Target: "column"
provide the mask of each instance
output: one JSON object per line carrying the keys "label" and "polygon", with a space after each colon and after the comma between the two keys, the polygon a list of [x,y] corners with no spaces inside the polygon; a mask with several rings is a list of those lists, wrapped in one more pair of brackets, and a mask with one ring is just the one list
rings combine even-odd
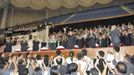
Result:
{"label": "column", "polygon": [[6,23],[8,14],[8,7],[9,1],[8,0],[4,0],[4,4],[5,2],[4,7],[3,14],[1,23],[0,28],[5,28],[6,27]]}
{"label": "column", "polygon": [[[45,30],[46,34],[45,36],[45,40],[47,44],[47,48],[49,45],[48,45],[49,33],[49,26],[47,25]],[[46,14],[45,19],[48,19],[48,9],[46,9]]]}

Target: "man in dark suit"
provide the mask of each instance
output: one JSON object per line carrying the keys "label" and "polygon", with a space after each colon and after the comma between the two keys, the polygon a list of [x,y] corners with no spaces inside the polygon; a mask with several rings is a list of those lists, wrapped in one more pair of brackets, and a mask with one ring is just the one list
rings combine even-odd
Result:
{"label": "man in dark suit", "polygon": [[6,46],[5,50],[3,51],[8,52],[12,52],[12,46],[13,44],[10,39],[7,39],[5,44]]}
{"label": "man in dark suit", "polygon": [[111,40],[112,41],[114,48],[116,46],[120,46],[120,34],[119,29],[118,31],[115,25],[111,27],[111,34],[110,32]]}
{"label": "man in dark suit", "polygon": [[69,49],[73,49],[76,44],[76,38],[73,33],[74,32],[70,32],[68,36],[67,47]]}
{"label": "man in dark suit", "polygon": [[86,40],[87,47],[95,48],[96,39],[94,34],[92,33],[90,33]]}
{"label": "man in dark suit", "polygon": [[35,38],[33,41],[33,51],[38,51],[39,50],[39,46],[40,42],[38,41],[36,37]]}
{"label": "man in dark suit", "polygon": [[20,44],[21,46],[21,51],[27,51],[28,47],[28,42],[27,41],[23,39]]}

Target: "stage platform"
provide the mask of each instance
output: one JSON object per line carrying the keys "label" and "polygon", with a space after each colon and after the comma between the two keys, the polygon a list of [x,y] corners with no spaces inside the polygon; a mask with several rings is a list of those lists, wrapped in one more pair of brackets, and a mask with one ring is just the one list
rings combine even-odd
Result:
{"label": "stage platform", "polygon": [[[54,51],[50,50],[46,51],[36,51],[22,52],[13,52],[13,55],[14,53],[17,57],[19,53],[22,53],[25,58],[26,53],[30,53],[31,58],[34,54],[39,54],[43,56],[45,55],[49,55],[49,58],[51,56],[55,56],[56,54],[54,49]],[[102,50],[105,51],[106,54],[108,51],[109,50],[113,50],[113,47],[106,47],[104,48],[86,48],[88,51],[88,56],[91,57],[95,57],[98,51]],[[120,50],[123,56],[127,53],[130,55],[134,55],[134,46],[124,46],[120,47]],[[63,56],[68,57],[69,53],[69,51],[73,50],[75,54],[76,57],[77,55],[82,49],[69,49],[71,50],[66,49],[64,50],[62,50],[62,55],[65,55]],[[8,55],[12,53],[4,53]]]}

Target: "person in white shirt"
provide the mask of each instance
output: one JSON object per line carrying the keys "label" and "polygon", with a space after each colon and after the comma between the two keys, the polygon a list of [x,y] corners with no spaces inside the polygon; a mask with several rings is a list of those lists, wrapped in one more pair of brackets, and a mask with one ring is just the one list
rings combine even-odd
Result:
{"label": "person in white shirt", "polygon": [[68,64],[72,64],[70,63],[76,62],[77,58],[74,56],[74,52],[72,51],[69,52],[69,56],[70,57],[66,58],[66,63]]}
{"label": "person in white shirt", "polygon": [[106,57],[107,64],[109,65],[109,68],[114,69],[115,67],[113,61],[114,63],[115,58],[112,52],[110,51],[108,51],[108,53]]}
{"label": "person in white shirt", "polygon": [[58,66],[56,65],[60,64],[56,62],[61,61],[61,65],[64,65],[65,63],[65,58],[61,55],[61,51],[59,50],[57,50],[56,53],[57,56],[53,59],[54,63],[54,65]]}
{"label": "person in white shirt", "polygon": [[88,67],[87,65],[87,70],[85,71],[89,71],[94,67],[93,64],[93,60],[89,57],[87,55],[87,50],[86,49],[82,49],[81,54],[82,52],[83,57],[83,61],[86,62],[87,62]]}
{"label": "person in white shirt", "polygon": [[120,47],[119,46],[115,46],[114,49],[115,62],[123,62],[124,60],[123,56],[120,52]]}

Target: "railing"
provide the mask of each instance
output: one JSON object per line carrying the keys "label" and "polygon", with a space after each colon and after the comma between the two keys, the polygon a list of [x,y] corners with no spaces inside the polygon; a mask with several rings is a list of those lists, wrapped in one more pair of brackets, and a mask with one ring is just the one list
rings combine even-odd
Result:
{"label": "railing", "polygon": [[[26,55],[26,53],[30,53],[30,55],[32,58],[34,54],[38,54],[44,56],[44,55],[48,55],[50,57],[51,56],[55,56],[56,55],[55,51],[49,50],[47,51],[36,51],[22,52],[14,52],[13,55],[14,53],[17,57],[19,53],[20,55],[20,53],[23,54],[24,58]],[[113,48],[111,47],[106,47],[104,48],[87,48],[88,52],[88,56],[91,57],[95,57],[97,53],[99,50],[103,50],[105,53],[106,55],[109,50],[113,50]],[[120,48],[120,52],[121,52],[124,57],[126,53],[130,55],[134,55],[134,46],[124,46]],[[77,57],[77,54],[83,49],[75,49],[67,50],[68,49],[60,51],[62,52],[62,56],[63,55],[66,57],[70,56],[69,55],[69,51],[73,50],[76,57]],[[8,53],[4,53],[8,55],[12,53],[10,53],[6,52]]]}

